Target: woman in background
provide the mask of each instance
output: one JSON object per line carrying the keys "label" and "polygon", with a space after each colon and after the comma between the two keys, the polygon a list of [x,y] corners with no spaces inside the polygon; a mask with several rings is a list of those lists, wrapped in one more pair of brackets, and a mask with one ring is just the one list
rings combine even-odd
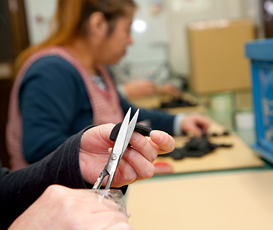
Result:
{"label": "woman in background", "polygon": [[[132,107],[132,115],[136,110],[126,100],[118,95],[106,66],[117,63],[126,53],[126,47],[132,43],[130,29],[136,5],[132,0],[59,0],[56,13],[53,19],[52,33],[48,39],[42,43],[27,49],[18,57],[16,65],[18,70],[11,96],[7,129],[7,143],[11,158],[12,170],[23,168],[29,163],[33,163],[43,158],[55,149],[71,136],[91,124],[117,123],[121,121],[127,108]],[[196,135],[201,135],[208,127],[208,122],[200,115],[185,116],[181,114],[174,116],[160,111],[140,109],[139,121],[148,121],[152,129],[162,130],[172,135],[179,135],[183,132],[190,132]]]}

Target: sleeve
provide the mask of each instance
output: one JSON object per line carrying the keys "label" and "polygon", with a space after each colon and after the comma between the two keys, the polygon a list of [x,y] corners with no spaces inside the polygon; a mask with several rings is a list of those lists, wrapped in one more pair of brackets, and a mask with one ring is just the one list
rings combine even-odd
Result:
{"label": "sleeve", "polygon": [[[82,178],[79,163],[79,149],[82,133],[90,127],[71,137],[62,145],[49,155],[42,160],[33,164],[28,167],[11,173],[4,176],[0,181],[0,223],[1,229],[7,229],[15,219],[25,211],[44,191],[49,185],[57,184],[72,188],[85,188],[92,187],[92,185],[86,184]],[[120,189],[125,193],[128,186],[124,186]]]}
{"label": "sleeve", "polygon": [[74,118],[77,108],[79,97],[80,84],[82,84],[80,76],[73,66],[64,60],[58,57],[47,57],[39,60],[32,65],[25,75],[20,88],[19,95],[19,103],[22,119],[23,128],[22,139],[22,147],[24,156],[28,163],[33,163],[41,159],[54,150],[71,136],[70,129],[70,125]]}
{"label": "sleeve", "polygon": [[55,151],[42,160],[21,170],[15,171],[3,177],[0,183],[0,218],[1,227],[5,229],[38,198],[49,185],[54,184],[58,184],[73,188],[85,188],[85,184],[80,172],[79,161],[79,145],[82,132],[74,136],[73,136]]}
{"label": "sleeve", "polygon": [[1,161],[0,162],[0,182],[1,180],[5,175],[9,173],[8,169],[4,168],[2,168]]}
{"label": "sleeve", "polygon": [[181,128],[184,117],[185,119],[185,115],[184,113],[180,113],[175,116],[174,125],[174,135],[176,136],[180,136],[185,134],[183,133]]}

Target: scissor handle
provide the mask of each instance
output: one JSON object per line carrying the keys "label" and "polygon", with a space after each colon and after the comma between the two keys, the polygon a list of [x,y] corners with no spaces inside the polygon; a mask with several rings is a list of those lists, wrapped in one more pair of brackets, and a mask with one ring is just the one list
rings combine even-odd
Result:
{"label": "scissor handle", "polygon": [[[136,125],[134,131],[138,132],[139,133],[144,136],[149,136],[151,131],[153,130],[149,127],[143,125],[137,124]],[[121,126],[121,122],[117,124],[116,124],[114,128],[112,130],[110,136],[110,140],[115,141],[116,139]]]}

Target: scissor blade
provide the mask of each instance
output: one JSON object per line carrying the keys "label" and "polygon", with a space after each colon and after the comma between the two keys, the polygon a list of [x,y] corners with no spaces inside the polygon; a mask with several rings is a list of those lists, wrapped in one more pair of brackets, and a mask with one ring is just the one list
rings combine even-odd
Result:
{"label": "scissor blade", "polygon": [[128,127],[126,138],[124,142],[123,150],[122,153],[121,157],[122,157],[128,145],[130,140],[135,128],[137,121],[139,113],[139,109],[138,109],[131,120]]}
{"label": "scissor blade", "polygon": [[131,108],[129,108],[124,119],[122,123],[119,131],[113,148],[112,153],[117,154],[121,154],[123,150],[124,142],[126,138],[128,126],[129,124],[131,112]]}

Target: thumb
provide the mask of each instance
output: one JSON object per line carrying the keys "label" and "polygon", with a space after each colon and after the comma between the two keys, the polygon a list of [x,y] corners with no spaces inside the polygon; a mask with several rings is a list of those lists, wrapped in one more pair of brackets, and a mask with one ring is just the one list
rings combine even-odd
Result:
{"label": "thumb", "polygon": [[114,126],[114,124],[103,124],[105,125],[101,125],[93,127],[89,129],[84,132],[81,138],[80,148],[85,150],[86,151],[92,151],[95,146],[99,146],[100,147],[106,144],[111,144],[112,141],[109,138],[111,132]]}

